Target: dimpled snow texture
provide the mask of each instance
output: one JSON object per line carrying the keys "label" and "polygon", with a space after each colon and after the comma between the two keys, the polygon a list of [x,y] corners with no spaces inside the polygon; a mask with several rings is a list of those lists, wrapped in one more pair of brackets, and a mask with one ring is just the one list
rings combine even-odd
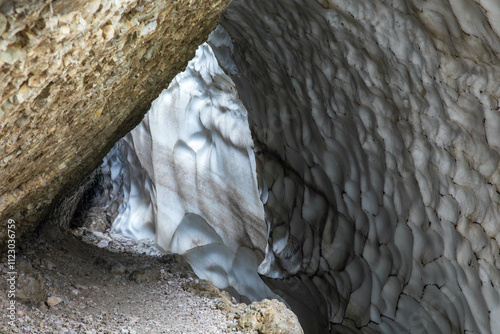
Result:
{"label": "dimpled snow texture", "polygon": [[[334,333],[352,328],[367,332],[464,333],[500,333],[500,273],[499,269],[500,175],[498,168],[500,148],[500,79],[499,3],[495,1],[321,0],[245,1],[235,0],[225,13],[217,32],[211,35],[211,43],[221,65],[234,81],[247,112],[255,145],[257,172],[269,228],[268,251],[259,269],[261,274],[310,287],[312,283],[327,302]],[[314,303],[315,298],[309,297],[303,303]]]}
{"label": "dimpled snow texture", "polygon": [[[156,102],[144,122],[125,139],[134,147],[140,164],[133,167],[136,172],[145,169],[156,190],[128,198],[119,211],[124,212],[115,229],[134,231],[133,212],[123,206],[154,203],[138,231],[151,228],[147,221],[153,218],[157,241],[163,248],[183,253],[199,273],[203,272],[221,287],[230,287],[251,299],[268,293],[255,272],[256,265],[268,284],[288,302],[299,316],[307,333],[319,333],[330,332],[401,333],[500,333],[499,189],[500,120],[499,101],[500,8],[497,1],[310,0],[251,1],[235,0],[224,14],[220,26],[209,39],[221,66],[232,79],[247,113],[254,144],[247,127],[246,114],[228,77],[220,72],[209,48],[204,45],[195,60]],[[268,225],[266,229],[256,187],[257,179]],[[139,190],[147,180],[142,176],[134,178]]]}

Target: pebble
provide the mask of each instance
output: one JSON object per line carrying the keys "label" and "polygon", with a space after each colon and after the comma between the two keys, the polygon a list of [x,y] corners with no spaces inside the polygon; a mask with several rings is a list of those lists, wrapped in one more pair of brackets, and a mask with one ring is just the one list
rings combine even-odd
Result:
{"label": "pebble", "polygon": [[50,307],[54,307],[62,302],[62,298],[53,296],[47,298],[47,303]]}
{"label": "pebble", "polygon": [[97,243],[97,247],[102,248],[104,248],[108,246],[109,242],[108,240],[102,240]]}
{"label": "pebble", "polygon": [[111,269],[111,273],[118,275],[124,274],[126,271],[126,267],[120,263],[116,263],[118,264],[113,265]]}

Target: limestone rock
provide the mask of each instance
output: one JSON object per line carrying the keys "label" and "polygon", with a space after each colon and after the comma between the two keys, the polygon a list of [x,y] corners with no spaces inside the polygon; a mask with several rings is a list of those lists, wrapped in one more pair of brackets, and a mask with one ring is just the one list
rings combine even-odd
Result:
{"label": "limestone rock", "polygon": [[129,278],[134,281],[138,284],[150,283],[153,282],[157,281],[161,279],[161,275],[159,271],[149,268],[145,268],[134,271],[130,274]]}
{"label": "limestone rock", "polygon": [[16,300],[28,304],[37,304],[45,300],[46,292],[44,278],[37,272],[32,274],[23,274],[19,276],[17,281]]}
{"label": "limestone rock", "polygon": [[110,271],[111,271],[111,273],[116,275],[120,275],[125,273],[127,268],[123,265],[120,263],[116,263],[118,264],[113,265]]}
{"label": "limestone rock", "polygon": [[62,301],[63,300],[59,297],[52,296],[47,298],[47,303],[50,307],[54,307],[61,303]]}
{"label": "limestone rock", "polygon": [[23,258],[20,258],[18,261],[17,266],[17,270],[23,274],[29,275],[33,275],[34,273],[34,269],[31,263],[32,262],[30,262]]}
{"label": "limestone rock", "polygon": [[188,281],[183,285],[183,289],[193,294],[208,298],[217,298],[221,296],[221,291],[214,285],[210,281],[202,279],[198,281]]}
{"label": "limestone rock", "polygon": [[170,273],[182,275],[185,274],[193,276],[193,272],[194,273],[192,268],[180,255],[176,254],[172,254],[172,262],[170,265],[169,269],[168,269]]}
{"label": "limestone rock", "polygon": [[110,227],[110,224],[106,217],[106,214],[99,208],[91,208],[88,213],[83,223],[83,227],[85,227],[91,231],[96,232],[102,232],[106,231],[106,229]]}
{"label": "limestone rock", "polygon": [[[150,103],[193,56],[197,46],[203,42],[216,25],[220,13],[228,4],[229,0],[159,2],[153,1],[125,0],[118,2],[109,0],[77,1],[36,1],[10,1],[0,11],[0,167],[2,171],[0,186],[0,220],[15,219],[17,223],[17,238],[30,233],[47,213],[53,200],[66,196],[69,190],[100,163],[102,158],[116,141],[137,124],[149,107]],[[6,224],[0,224],[0,245],[5,246]]]}
{"label": "limestone rock", "polygon": [[241,314],[238,323],[239,329],[246,333],[251,332],[264,333],[268,334],[281,333],[297,334],[304,333],[295,314],[282,303],[277,300],[271,300],[265,299],[259,302],[255,302],[245,309],[243,314]]}

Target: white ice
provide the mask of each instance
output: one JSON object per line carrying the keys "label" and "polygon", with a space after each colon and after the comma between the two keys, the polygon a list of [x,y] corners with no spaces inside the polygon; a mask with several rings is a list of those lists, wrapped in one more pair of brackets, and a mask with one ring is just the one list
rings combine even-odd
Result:
{"label": "white ice", "polygon": [[[313,284],[318,295],[327,298],[332,333],[347,332],[347,328],[363,332],[464,333],[500,333],[497,315],[500,308],[500,172],[498,165],[500,154],[500,56],[499,21],[500,5],[499,1],[339,0],[321,0],[245,1],[235,0],[224,15],[220,27],[210,39],[222,67],[232,76],[247,111],[257,156],[257,172],[270,229],[266,259],[260,267],[261,274],[294,282],[308,288]],[[285,300],[293,298],[283,288]],[[314,303],[310,297],[302,303]]]}
{"label": "white ice", "polygon": [[236,291],[245,300],[257,300],[267,297],[277,297],[262,281],[257,273],[257,267],[263,259],[266,245],[267,231],[262,204],[258,192],[252,141],[245,109],[239,100],[233,82],[220,68],[209,46],[205,44],[200,47],[184,72],[176,76],[172,83],[153,103],[151,108],[140,125],[119,142],[107,157],[105,165],[121,177],[111,174],[111,179],[116,179],[115,186],[123,191],[124,199],[118,209],[119,213],[113,224],[113,231],[137,239],[148,237],[154,238],[161,249],[182,254],[200,277],[210,279],[219,287]]}

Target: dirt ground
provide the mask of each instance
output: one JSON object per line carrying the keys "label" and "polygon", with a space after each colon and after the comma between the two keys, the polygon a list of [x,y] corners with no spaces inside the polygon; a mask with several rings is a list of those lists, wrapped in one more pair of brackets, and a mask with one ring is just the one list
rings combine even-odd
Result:
{"label": "dirt ground", "polygon": [[236,318],[231,319],[217,307],[222,302],[228,303],[230,298],[224,291],[221,295],[219,290],[209,283],[198,279],[186,262],[178,255],[161,255],[151,242],[136,242],[130,239],[97,232],[97,235],[85,229],[77,229],[74,234],[63,235],[56,230],[46,232],[28,248],[18,252],[16,264],[17,276],[15,327],[9,326],[8,272],[6,260],[0,266],[0,304],[3,311],[0,327],[0,333],[192,333],[236,333]]}
{"label": "dirt ground", "polygon": [[[304,334],[295,314],[279,301],[266,299],[249,304],[239,303],[226,292],[220,290],[208,281],[199,279],[188,264],[178,254],[162,254],[151,240],[135,241],[102,229],[77,228],[63,233],[58,227],[48,224],[40,234],[17,253],[15,268],[16,274],[12,275],[6,259],[0,263],[0,307],[2,311],[0,327],[0,333],[46,333],[69,334],[98,333],[167,333],[178,334],[201,333],[226,333],[275,334],[279,333]],[[15,276],[15,299],[9,297],[10,281],[11,276]],[[9,310],[11,300],[15,300],[15,311]],[[10,317],[15,317],[13,324]]]}

